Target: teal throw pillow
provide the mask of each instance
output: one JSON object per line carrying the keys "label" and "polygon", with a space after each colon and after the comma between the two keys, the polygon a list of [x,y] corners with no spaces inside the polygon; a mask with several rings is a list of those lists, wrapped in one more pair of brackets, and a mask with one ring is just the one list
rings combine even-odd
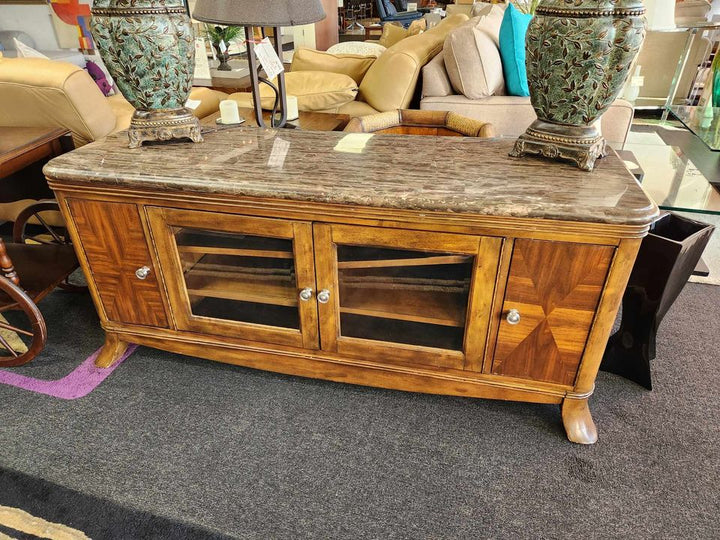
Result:
{"label": "teal throw pillow", "polygon": [[521,13],[511,2],[505,11],[499,34],[499,46],[506,86],[509,95],[518,96],[529,96],[526,68],[526,55],[525,42],[527,30],[533,15]]}

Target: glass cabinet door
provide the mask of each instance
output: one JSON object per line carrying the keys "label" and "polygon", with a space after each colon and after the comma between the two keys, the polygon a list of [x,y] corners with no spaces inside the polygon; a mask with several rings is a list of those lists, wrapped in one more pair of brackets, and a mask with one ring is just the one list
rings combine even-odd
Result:
{"label": "glass cabinet door", "polygon": [[331,225],[314,225],[322,348],[348,354],[358,354],[371,361],[425,363],[431,365],[463,369],[481,365],[501,243],[500,239],[472,236]]}
{"label": "glass cabinet door", "polygon": [[318,347],[317,311],[314,292],[315,284],[312,250],[311,224],[307,223],[227,215],[205,212],[151,208],[149,214],[162,265],[169,276],[169,294],[179,329],[216,334],[253,341],[261,341],[313,348]]}

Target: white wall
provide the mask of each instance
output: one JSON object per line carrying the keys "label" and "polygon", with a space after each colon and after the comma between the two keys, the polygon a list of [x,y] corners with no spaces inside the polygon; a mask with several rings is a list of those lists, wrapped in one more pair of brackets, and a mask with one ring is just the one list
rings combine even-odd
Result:
{"label": "white wall", "polygon": [[49,11],[48,5],[2,5],[0,8],[0,30],[19,30],[28,34],[35,40],[37,48],[41,50],[58,50],[59,48]]}

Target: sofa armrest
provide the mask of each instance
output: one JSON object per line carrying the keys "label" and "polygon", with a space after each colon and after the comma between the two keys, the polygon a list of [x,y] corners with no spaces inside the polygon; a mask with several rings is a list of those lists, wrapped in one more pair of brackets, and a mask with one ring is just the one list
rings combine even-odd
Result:
{"label": "sofa armrest", "polygon": [[[455,112],[464,116],[493,124],[498,136],[519,137],[537,117],[528,97],[508,96],[491,96],[486,98],[474,100],[461,95],[449,95],[437,97],[428,97],[421,100],[420,108],[424,110],[435,110]],[[604,137],[613,148],[620,149],[624,146],[633,119],[634,111],[630,103],[621,99],[617,99],[601,118],[601,131]]]}
{"label": "sofa armrest", "polygon": [[452,86],[445,67],[443,53],[441,52],[422,69],[422,98],[429,97],[442,97],[454,94]]}

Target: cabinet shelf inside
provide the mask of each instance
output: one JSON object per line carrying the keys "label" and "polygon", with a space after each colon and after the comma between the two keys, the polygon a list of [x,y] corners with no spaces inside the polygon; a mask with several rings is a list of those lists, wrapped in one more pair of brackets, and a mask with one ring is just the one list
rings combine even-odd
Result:
{"label": "cabinet shelf inside", "polygon": [[450,292],[434,290],[399,289],[389,289],[385,287],[371,287],[367,285],[340,284],[340,313],[432,324],[443,326],[461,327],[465,325],[467,302],[467,292]]}
{"label": "cabinet shelf inside", "polygon": [[208,297],[248,302],[286,306],[297,306],[296,288],[289,276],[264,275],[236,272],[220,272],[198,268],[194,268],[185,274],[185,281],[189,296]]}

